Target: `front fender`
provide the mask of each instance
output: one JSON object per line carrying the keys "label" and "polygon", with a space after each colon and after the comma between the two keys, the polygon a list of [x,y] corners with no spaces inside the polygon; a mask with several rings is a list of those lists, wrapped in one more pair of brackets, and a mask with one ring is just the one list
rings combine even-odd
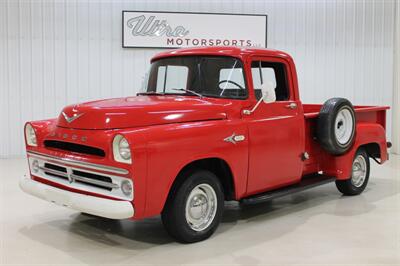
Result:
{"label": "front fender", "polygon": [[[207,158],[219,158],[227,162],[231,169],[234,180],[236,198],[245,193],[247,178],[248,150],[248,144],[247,127],[238,121],[222,120],[215,121],[206,121],[155,126],[146,131],[147,144],[148,170],[147,176],[146,197],[145,217],[159,214],[162,210],[170,190],[175,180],[179,173],[185,166],[194,161]],[[246,136],[244,140],[235,144],[223,140],[234,133]]]}
{"label": "front fender", "polygon": [[356,128],[356,132],[355,141],[351,149],[346,153],[340,156],[335,156],[329,155],[325,156],[322,169],[325,175],[335,176],[339,180],[343,180],[347,179],[351,177],[353,159],[357,151],[361,146],[374,143],[379,145],[380,151],[380,162],[383,163],[388,159],[387,148],[386,135],[385,130],[380,124],[372,123],[358,123]]}

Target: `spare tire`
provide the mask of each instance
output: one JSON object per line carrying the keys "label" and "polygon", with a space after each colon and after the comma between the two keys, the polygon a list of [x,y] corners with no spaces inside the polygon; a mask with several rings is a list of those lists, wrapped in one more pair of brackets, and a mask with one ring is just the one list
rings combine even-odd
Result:
{"label": "spare tire", "polygon": [[322,147],[331,154],[335,155],[339,155],[343,154],[349,150],[353,144],[356,132],[356,121],[355,112],[353,106],[349,100],[342,98],[331,98],[322,105],[317,121],[317,138]]}

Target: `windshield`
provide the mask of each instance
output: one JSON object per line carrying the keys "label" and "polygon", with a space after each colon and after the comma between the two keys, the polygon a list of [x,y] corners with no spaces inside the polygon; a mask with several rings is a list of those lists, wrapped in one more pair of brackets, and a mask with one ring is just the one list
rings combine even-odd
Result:
{"label": "windshield", "polygon": [[183,56],[179,57],[173,57],[160,59],[152,63],[148,77],[147,85],[145,89],[145,93],[169,94],[182,94],[194,96],[200,96],[224,98],[233,98],[240,99],[247,98],[247,90],[243,72],[243,67],[241,61],[232,57],[212,56]]}

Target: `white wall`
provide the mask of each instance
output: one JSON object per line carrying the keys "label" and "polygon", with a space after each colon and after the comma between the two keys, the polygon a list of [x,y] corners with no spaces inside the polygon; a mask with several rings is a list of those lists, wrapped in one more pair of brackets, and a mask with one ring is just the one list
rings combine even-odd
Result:
{"label": "white wall", "polygon": [[392,151],[395,153],[400,154],[400,0],[397,0],[395,20],[395,44],[396,50],[395,48],[394,63],[394,87],[393,110],[393,132],[392,136],[393,142],[393,146]]}
{"label": "white wall", "polygon": [[121,49],[121,10],[183,11],[245,13],[257,13],[268,14],[268,47],[286,51],[292,54],[297,63],[303,102],[321,102],[330,97],[337,96],[347,97],[356,104],[368,104],[391,105],[393,92],[393,48],[395,0],[379,1],[278,1],[221,1],[131,1],[121,2],[101,1],[0,1],[0,157],[23,155],[23,123],[29,120],[55,117],[64,105],[94,99],[135,94],[139,88],[150,57],[160,50],[150,49]]}

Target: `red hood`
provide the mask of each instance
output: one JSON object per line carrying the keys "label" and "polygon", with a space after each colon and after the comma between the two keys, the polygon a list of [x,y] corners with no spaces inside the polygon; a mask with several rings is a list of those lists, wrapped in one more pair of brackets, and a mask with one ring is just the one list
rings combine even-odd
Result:
{"label": "red hood", "polygon": [[[187,122],[192,121],[226,119],[225,106],[231,102],[225,99],[201,99],[196,97],[178,96],[138,96],[136,97],[119,98],[89,102],[65,107],[58,118],[57,125],[63,127],[79,129],[111,129],[137,127],[162,124]],[[67,119],[76,116],[74,120],[67,122]]]}

